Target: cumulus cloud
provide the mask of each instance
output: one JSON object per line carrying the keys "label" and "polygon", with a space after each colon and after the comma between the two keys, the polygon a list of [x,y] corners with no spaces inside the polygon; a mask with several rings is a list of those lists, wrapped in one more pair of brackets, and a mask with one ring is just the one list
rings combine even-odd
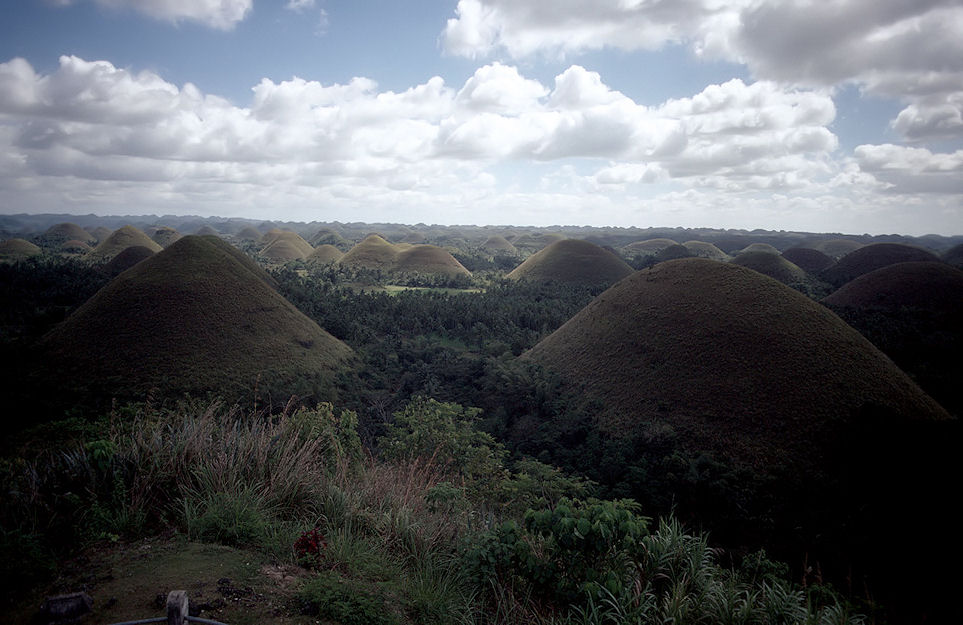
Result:
{"label": "cumulus cloud", "polygon": [[[131,9],[155,19],[172,22],[189,21],[197,22],[216,29],[231,30],[252,11],[253,0],[93,0],[98,5],[112,9]],[[60,6],[66,6],[82,0],[52,0],[53,4]],[[289,5],[300,5],[313,2],[313,0],[289,0]]]}
{"label": "cumulus cloud", "polygon": [[567,0],[547,4],[538,0],[460,0],[441,37],[448,53],[472,57],[506,53],[515,59],[535,54],[566,55],[609,47],[625,50],[655,49],[674,44],[688,45],[697,56],[745,64],[756,78],[812,87],[852,83],[873,94],[905,100],[907,107],[893,127],[910,139],[961,135],[958,121],[963,114],[963,7],[958,0],[839,0],[817,3],[806,0],[729,1],[708,0],[650,1],[600,0],[590,3]]}
{"label": "cumulus cloud", "polygon": [[854,158],[861,172],[871,175],[884,186],[888,192],[903,194],[963,194],[963,149],[950,153],[934,153],[927,149],[889,144],[883,145],[860,145],[854,151]]}
{"label": "cumulus cloud", "polygon": [[[922,180],[960,179],[960,156],[897,150],[892,146],[864,146],[841,168],[837,158],[837,139],[829,129],[836,112],[828,92],[786,87],[775,82],[731,80],[690,96],[647,107],[605,84],[600,75],[575,64],[558,75],[550,86],[525,76],[515,67],[494,63],[481,67],[460,86],[450,86],[438,76],[403,91],[383,90],[372,80],[360,76],[341,84],[326,84],[297,77],[278,82],[262,78],[244,107],[186,84],[175,86],[153,72],[136,72],[108,63],[64,55],[56,72],[41,74],[22,58],[0,63],[0,200],[12,206],[22,197],[48,198],[51,205],[70,201],[92,209],[112,201],[188,205],[201,196],[210,206],[253,205],[369,207],[378,206],[443,207],[465,206],[465,219],[479,218],[469,209],[504,201],[535,212],[533,197],[558,199],[565,192],[580,197],[561,203],[575,210],[619,198],[631,205],[633,195],[667,185],[725,194],[782,191],[815,195],[851,188],[913,191]],[[504,163],[539,168],[539,182],[507,195],[495,172]],[[957,187],[948,182],[935,185],[937,192],[957,193]],[[365,208],[370,219],[387,217]]]}

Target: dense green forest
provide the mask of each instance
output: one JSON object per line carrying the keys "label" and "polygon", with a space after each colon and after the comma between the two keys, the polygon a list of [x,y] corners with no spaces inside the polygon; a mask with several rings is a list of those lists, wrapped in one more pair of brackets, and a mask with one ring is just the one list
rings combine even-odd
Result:
{"label": "dense green forest", "polygon": [[[276,291],[357,355],[327,388],[260,385],[237,405],[214,389],[205,397],[168,396],[161,387],[141,395],[118,386],[110,396],[82,397],[47,386],[35,346],[44,334],[108,283],[110,276],[81,260],[47,255],[0,265],[0,355],[8,365],[3,390],[9,406],[1,471],[5,488],[0,543],[4,587],[19,591],[43,588],[64,561],[86,547],[173,532],[187,540],[253,550],[268,561],[298,564],[305,576],[283,610],[342,623],[443,622],[544,623],[775,623],[910,622],[933,610],[910,599],[922,582],[902,567],[918,560],[900,555],[853,561],[867,554],[851,540],[878,507],[853,511],[841,500],[839,518],[825,518],[842,486],[825,484],[825,492],[811,491],[777,467],[763,474],[732,465],[711,452],[689,453],[672,428],[613,434],[596,426],[606,403],[565,383],[558,373],[520,356],[569,320],[610,286],[507,280],[503,276],[520,261],[469,249],[454,256],[473,276],[436,277],[296,262],[267,266]],[[628,259],[637,269],[662,260],[642,256]],[[938,453],[952,454],[956,428]],[[926,601],[945,588],[927,588]],[[893,508],[895,518],[915,511]],[[884,525],[899,531],[900,520]]]}

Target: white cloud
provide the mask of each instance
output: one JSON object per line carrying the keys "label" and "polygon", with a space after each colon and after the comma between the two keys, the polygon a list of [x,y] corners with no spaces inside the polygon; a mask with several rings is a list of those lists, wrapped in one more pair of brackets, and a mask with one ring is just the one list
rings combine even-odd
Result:
{"label": "white cloud", "polygon": [[515,59],[537,54],[570,55],[608,47],[626,50],[655,49],[674,44],[687,45],[699,56],[745,64],[756,78],[813,87],[853,83],[870,93],[903,100],[907,109],[892,125],[908,139],[947,138],[963,134],[958,121],[963,115],[963,5],[957,0],[836,0],[818,3],[811,0],[711,0],[647,1],[599,0],[589,3],[570,0],[548,3],[537,0],[460,0],[441,37],[447,52],[472,58],[504,53]]}
{"label": "white cloud", "polygon": [[316,5],[316,0],[288,0],[285,6],[286,9],[298,12],[302,12],[315,7]]}
{"label": "white cloud", "polygon": [[[210,212],[238,213],[266,206],[295,212],[325,206],[366,219],[425,219],[530,223],[586,222],[599,207],[670,206],[665,215],[680,217],[676,193],[689,188],[707,205],[729,202],[742,206],[756,193],[791,192],[820,204],[827,195],[874,205],[881,190],[920,202],[924,181],[937,181],[924,195],[940,206],[959,200],[962,153],[943,155],[892,146],[862,146],[851,159],[840,163],[836,138],[828,128],[836,114],[828,92],[790,88],[766,80],[748,84],[736,79],[657,106],[644,106],[606,85],[599,75],[574,64],[546,85],[524,76],[515,67],[494,63],[480,68],[458,88],[437,77],[403,91],[381,90],[374,81],[359,76],[343,84],[325,84],[296,77],[279,83],[265,78],[253,87],[248,106],[239,106],[187,84],[178,87],[152,72],[134,72],[106,62],[64,56],[57,71],[42,75],[21,58],[0,65],[0,204],[14,207],[25,201],[54,211],[69,205],[80,210],[149,210],[194,209],[200,201]],[[636,208],[622,214],[628,222]]]}
{"label": "white cloud", "polygon": [[[176,23],[182,21],[194,21],[216,29],[231,30],[248,15],[253,6],[253,0],[94,0],[98,5],[112,9],[127,9],[134,10],[155,19]],[[83,0],[51,0],[57,6],[67,6]],[[289,0],[289,6],[293,4],[297,5],[314,2],[312,0]]]}

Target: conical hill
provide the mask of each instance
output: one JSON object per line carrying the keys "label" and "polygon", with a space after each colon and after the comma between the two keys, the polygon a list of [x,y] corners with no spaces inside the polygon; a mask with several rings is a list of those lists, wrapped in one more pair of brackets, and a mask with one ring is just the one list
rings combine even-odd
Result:
{"label": "conical hill", "polygon": [[183,236],[175,229],[168,227],[158,227],[155,232],[151,236],[152,240],[159,244],[163,248],[169,247],[173,243],[180,239]]}
{"label": "conical hill", "polygon": [[802,247],[794,247],[783,251],[782,257],[799,267],[808,273],[816,275],[832,266],[835,262],[833,258],[822,252],[814,249]]}
{"label": "conical hill", "polygon": [[515,246],[510,243],[506,238],[500,235],[492,235],[485,240],[479,248],[492,253],[501,253],[513,255],[519,253]]}
{"label": "conical hill", "polygon": [[39,255],[43,252],[40,247],[26,240],[19,238],[14,238],[0,241],[0,260],[11,261],[16,261],[23,260],[30,257]]}
{"label": "conical hill", "polygon": [[395,259],[394,271],[421,274],[441,275],[450,277],[461,276],[471,276],[470,272],[456,259],[449,252],[442,248],[434,245],[420,244],[400,251]]}
{"label": "conical hill", "polygon": [[71,391],[141,398],[153,387],[166,395],[213,392],[231,400],[274,391],[291,393],[320,388],[353,352],[297,310],[274,289],[268,275],[242,253],[216,237],[187,236],[113,279],[42,340],[46,372],[56,372],[58,385]]}
{"label": "conical hill", "polygon": [[877,243],[861,247],[847,254],[838,260],[836,264],[823,272],[823,278],[835,286],[840,286],[857,277],[888,265],[904,262],[939,261],[938,257],[926,250],[919,248],[897,243]]}
{"label": "conical hill", "polygon": [[339,263],[346,266],[359,268],[388,270],[392,269],[398,254],[397,248],[377,234],[370,234],[350,249],[341,259]]}
{"label": "conical hill", "polygon": [[328,264],[337,262],[345,255],[338,248],[330,244],[321,244],[314,249],[307,257],[306,262],[318,264]]}
{"label": "conical hill", "polygon": [[554,281],[595,285],[612,284],[632,273],[633,269],[613,253],[590,242],[574,239],[564,239],[553,243],[528,258],[505,277],[511,279],[543,282]]}
{"label": "conical hill", "polygon": [[775,254],[768,251],[745,251],[738,254],[731,262],[737,265],[743,266],[775,279],[784,284],[804,283],[809,279],[805,271],[779,254]]}
{"label": "conical hill", "polygon": [[865,274],[849,282],[824,299],[824,303],[836,307],[845,307],[865,309],[885,309],[889,310],[910,309],[959,314],[963,314],[963,271],[942,262],[909,262],[889,265]]}
{"label": "conical hill", "polygon": [[55,247],[60,245],[67,241],[74,240],[81,241],[88,244],[95,243],[96,238],[77,224],[66,222],[53,225],[47,229],[41,237],[45,244]]}
{"label": "conical hill", "polygon": [[101,270],[109,276],[116,276],[144,260],[154,255],[156,253],[147,247],[135,245],[123,249],[109,261],[101,266]]}
{"label": "conical hill", "polygon": [[313,251],[313,247],[297,233],[288,231],[278,231],[271,236],[269,242],[260,250],[260,256],[270,261],[278,263],[284,263],[289,261],[306,259]]}
{"label": "conical hill", "polygon": [[692,256],[707,258],[715,260],[724,260],[728,258],[728,255],[712,243],[696,240],[688,241],[682,244],[690,251]]}
{"label": "conical hill", "polygon": [[99,243],[85,258],[92,263],[102,263],[110,260],[125,248],[135,246],[143,246],[156,253],[161,251],[162,247],[151,239],[142,230],[130,225],[126,225],[111,233],[108,237]]}
{"label": "conical hill", "polygon": [[609,412],[599,420],[602,429],[613,432],[638,430],[656,422],[676,428],[689,451],[711,451],[739,465],[761,467],[785,464],[800,469],[816,471],[825,447],[819,441],[871,406],[902,419],[947,419],[948,414],[875,347],[826,308],[778,282],[738,265],[701,259],[685,259],[667,262],[633,274],[610,288],[524,356],[557,371],[578,388],[604,401]]}

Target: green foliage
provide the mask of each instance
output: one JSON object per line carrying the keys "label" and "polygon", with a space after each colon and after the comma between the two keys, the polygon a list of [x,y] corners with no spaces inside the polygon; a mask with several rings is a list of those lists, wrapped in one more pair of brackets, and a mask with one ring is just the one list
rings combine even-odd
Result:
{"label": "green foliage", "polygon": [[492,436],[477,429],[477,418],[481,411],[476,408],[466,408],[454,403],[439,402],[433,399],[417,396],[402,411],[395,413],[393,423],[389,424],[386,435],[379,439],[381,454],[386,460],[409,462],[418,460],[440,468],[443,472],[468,482],[475,491],[498,484],[505,476],[503,461],[506,455],[504,448],[494,440]]}
{"label": "green foliage", "polygon": [[184,500],[184,516],[189,536],[195,540],[218,543],[237,547],[256,546],[264,543],[270,532],[271,517],[262,508],[258,496],[248,490],[240,493],[211,493],[198,500]]}
{"label": "green foliage", "polygon": [[387,593],[377,585],[373,585],[343,577],[335,571],[323,571],[306,583],[299,592],[299,597],[305,604],[306,611],[325,619],[329,619],[344,625],[393,625],[401,622],[392,609],[393,603]]}
{"label": "green foliage", "polygon": [[358,431],[358,417],[356,412],[342,409],[337,415],[331,402],[320,402],[314,409],[300,408],[289,418],[292,425],[306,441],[320,440],[327,456],[331,459],[345,459],[351,461],[361,460],[362,454],[362,446]]}

